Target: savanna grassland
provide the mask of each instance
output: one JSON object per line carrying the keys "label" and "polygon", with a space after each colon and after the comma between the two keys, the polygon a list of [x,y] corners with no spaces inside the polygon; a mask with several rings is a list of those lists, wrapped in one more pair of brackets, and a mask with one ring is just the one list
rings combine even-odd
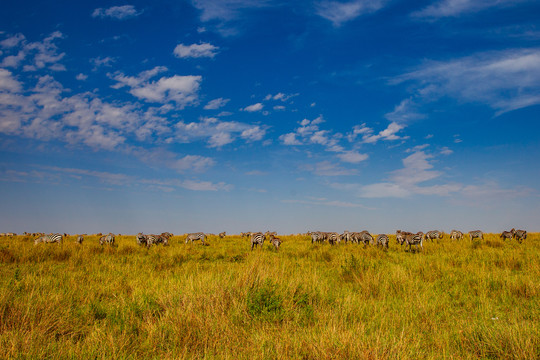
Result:
{"label": "savanna grassland", "polygon": [[423,252],[408,253],[391,238],[390,250],[384,251],[373,246],[313,244],[307,236],[281,236],[283,243],[277,253],[265,242],[263,249],[251,251],[249,241],[236,236],[224,238],[210,237],[208,247],[197,243],[184,245],[182,236],[172,237],[169,246],[139,247],[134,236],[117,236],[115,247],[100,246],[96,237],[87,237],[82,245],[77,244],[74,237],[66,238],[63,244],[34,244],[31,237],[0,238],[0,359],[177,359],[190,358],[237,359],[540,359],[540,233],[532,234],[521,244],[514,240],[501,241],[496,234],[487,234],[485,240],[450,241],[447,234],[443,240],[425,243]]}

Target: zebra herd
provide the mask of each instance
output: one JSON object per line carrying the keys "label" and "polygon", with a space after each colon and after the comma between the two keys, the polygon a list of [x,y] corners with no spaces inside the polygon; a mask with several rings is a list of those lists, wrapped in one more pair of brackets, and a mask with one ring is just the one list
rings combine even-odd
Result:
{"label": "zebra herd", "polygon": [[[335,245],[341,242],[361,244],[367,245],[374,244],[383,248],[388,249],[390,241],[388,234],[379,234],[374,238],[368,231],[355,232],[345,231],[341,234],[334,232],[324,232],[320,231],[308,232],[307,235],[311,237],[311,244],[328,242],[331,245]],[[423,242],[429,240],[443,239],[444,232],[437,230],[429,231],[425,233],[421,232],[415,233],[400,230],[396,230],[396,242],[400,245],[406,245],[405,249],[411,252],[414,245],[415,250],[423,249]],[[266,231],[266,233],[258,232],[248,232],[239,234],[243,238],[249,238],[251,245],[251,250],[257,247],[262,247],[265,241],[268,240],[271,246],[278,250],[282,242],[275,232]],[[165,246],[169,245],[169,240],[174,234],[165,232],[158,235],[138,233],[136,239],[138,245],[150,247],[153,245],[163,244]],[[512,229],[509,231],[503,231],[500,235],[501,240],[516,239],[520,243],[527,238],[527,231]],[[34,240],[34,244],[45,243],[62,243],[63,239],[68,234],[63,234],[55,233],[57,234],[42,235]],[[190,233],[186,235],[185,244],[200,240],[202,245],[208,245],[207,240],[208,234],[201,232],[196,233]],[[104,235],[100,234],[99,241],[100,245],[115,245],[115,235],[111,233]],[[469,240],[477,239],[484,240],[484,233],[480,230],[468,231]],[[457,230],[452,230],[449,235],[451,240],[460,240],[464,238],[464,233]],[[84,235],[78,235],[76,240],[78,244],[82,244],[84,240]],[[223,232],[217,236],[224,238],[227,234]]]}

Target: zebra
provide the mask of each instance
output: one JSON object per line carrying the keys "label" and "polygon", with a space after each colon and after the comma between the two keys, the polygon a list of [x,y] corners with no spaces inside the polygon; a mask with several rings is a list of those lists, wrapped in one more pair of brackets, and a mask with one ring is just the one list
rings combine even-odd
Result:
{"label": "zebra", "polygon": [[187,234],[187,236],[185,242],[187,244],[189,240],[192,244],[192,242],[197,240],[201,240],[202,244],[205,245],[206,245],[205,240],[206,236],[204,233],[200,232],[198,233],[191,233]]}
{"label": "zebra", "polygon": [[220,232],[218,236],[222,239],[225,238],[226,234],[226,232],[221,232],[221,234]]}
{"label": "zebra", "polygon": [[408,235],[412,235],[412,233],[400,230],[397,230],[396,233],[396,242],[401,245],[403,245],[405,242],[405,236]]}
{"label": "zebra", "polygon": [[424,233],[420,232],[416,234],[409,234],[405,235],[405,242],[409,247],[409,251],[413,250],[412,249],[412,245],[415,245],[417,251],[418,249],[418,245],[420,245],[420,247],[423,251],[423,234]]}
{"label": "zebra", "polygon": [[310,232],[311,240],[312,243],[318,242],[322,242],[322,233],[320,231]]}
{"label": "zebra", "polygon": [[347,243],[351,241],[351,234],[350,232],[346,230],[340,235],[340,239],[344,241]]}
{"label": "zebra", "polygon": [[78,235],[77,238],[77,242],[78,244],[82,244],[84,240],[84,236],[82,235]]}
{"label": "zebra", "polygon": [[137,244],[140,245],[147,245],[147,236],[141,233],[138,233],[136,236]]}
{"label": "zebra", "polygon": [[527,231],[523,230],[515,230],[514,227],[511,231],[512,234],[514,238],[516,238],[520,243],[527,238]]}
{"label": "zebra", "polygon": [[512,231],[504,231],[500,234],[500,238],[501,240],[512,239],[513,235]]}
{"label": "zebra", "polygon": [[456,230],[452,230],[450,234],[450,239],[453,240],[461,240],[463,237],[463,233],[460,231]]}
{"label": "zebra", "polygon": [[327,234],[327,239],[329,243],[329,244],[334,245],[340,241],[340,236],[338,233],[334,232],[325,233]]}
{"label": "zebra", "polygon": [[41,242],[46,243],[51,243],[55,242],[62,243],[63,238],[61,234],[57,233],[55,234],[44,235],[35,239],[34,242],[35,245],[41,243]]}
{"label": "zebra", "polygon": [[280,245],[281,245],[281,239],[277,237],[272,234],[270,234],[269,240],[270,244],[271,244],[275,247],[276,251],[278,250]]}
{"label": "zebra", "polygon": [[363,245],[367,245],[374,242],[374,240],[372,236],[368,231],[364,230],[365,231],[360,232],[360,240],[365,244]]}
{"label": "zebra", "polygon": [[115,242],[115,235],[111,233],[109,233],[109,234],[101,236],[99,240],[100,244],[101,245],[108,244],[112,246]]}
{"label": "zebra", "polygon": [[362,240],[362,233],[357,232],[353,232],[351,233],[350,234],[350,238],[351,242],[358,243],[360,243]]}
{"label": "zebra", "polygon": [[432,230],[434,231],[429,231],[423,236],[425,236],[425,240],[429,240],[428,239],[433,241],[435,239],[441,239],[443,238],[443,234],[442,232],[437,230]]}
{"label": "zebra", "polygon": [[164,246],[168,246],[169,245],[168,240],[169,242],[169,238],[173,236],[173,234],[168,232],[163,232],[165,233],[160,234],[157,239],[157,243],[163,243]]}
{"label": "zebra", "polygon": [[251,236],[251,250],[253,250],[255,246],[260,245],[261,249],[266,238],[265,235],[261,232],[257,232],[259,233],[252,233]]}
{"label": "zebra", "polygon": [[381,246],[384,248],[385,246],[387,250],[389,246],[389,239],[388,235],[384,234],[379,234],[376,239],[377,246]]}
{"label": "zebra", "polygon": [[480,238],[478,239],[484,240],[483,233],[481,230],[476,230],[472,231],[469,231],[469,236],[471,241],[475,238]]}

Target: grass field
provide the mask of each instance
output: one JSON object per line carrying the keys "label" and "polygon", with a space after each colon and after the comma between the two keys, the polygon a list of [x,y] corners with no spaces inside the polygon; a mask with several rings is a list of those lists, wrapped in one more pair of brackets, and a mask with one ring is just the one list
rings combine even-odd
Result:
{"label": "grass field", "polygon": [[425,243],[423,252],[407,253],[391,238],[390,250],[384,251],[373,246],[312,244],[307,236],[281,236],[283,244],[277,253],[266,242],[263,249],[251,252],[249,242],[233,236],[222,239],[211,237],[208,246],[183,243],[183,237],[173,236],[170,247],[156,246],[149,249],[137,246],[134,236],[118,236],[116,247],[100,246],[96,237],[87,237],[82,245],[77,245],[73,236],[60,244],[42,244],[35,246],[29,237],[0,238],[0,359],[171,359],[194,358],[229,359],[540,359],[540,234],[535,233],[521,245],[514,240],[503,242],[494,234],[487,234],[485,241],[452,241],[447,238]]}

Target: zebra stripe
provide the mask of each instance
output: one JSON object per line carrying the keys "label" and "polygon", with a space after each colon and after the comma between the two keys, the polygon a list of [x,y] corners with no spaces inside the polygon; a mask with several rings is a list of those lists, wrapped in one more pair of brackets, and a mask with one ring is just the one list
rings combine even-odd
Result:
{"label": "zebra stripe", "polygon": [[443,237],[443,233],[437,230],[432,230],[434,231],[428,231],[425,235],[425,240],[429,240],[428,239],[433,241],[435,239],[442,239]]}
{"label": "zebra stripe", "polygon": [[384,248],[385,246],[388,250],[389,244],[389,237],[385,234],[379,234],[376,239],[377,246],[381,246]]}
{"label": "zebra stripe", "polygon": [[360,240],[365,244],[363,245],[367,245],[374,242],[374,240],[372,236],[368,231],[365,230],[360,233]]}
{"label": "zebra stripe", "polygon": [[512,231],[503,231],[500,235],[500,239],[504,240],[508,239],[512,239],[513,235]]}
{"label": "zebra stripe", "polygon": [[205,242],[206,236],[204,233],[200,232],[198,233],[192,233],[188,234],[186,238],[185,243],[188,243],[189,240],[192,244],[192,242],[200,239],[203,245],[207,244]]}
{"label": "zebra stripe", "polygon": [[77,243],[80,244],[82,244],[84,240],[84,236],[82,235],[78,235],[77,239]]}
{"label": "zebra stripe", "polygon": [[51,243],[55,242],[62,243],[63,238],[61,234],[58,233],[54,234],[44,235],[34,240],[34,244],[38,244],[42,242],[45,243]]}
{"label": "zebra stripe", "polygon": [[259,233],[252,233],[251,236],[251,250],[253,250],[255,246],[260,245],[261,248],[266,238],[264,234],[261,232],[257,232]]}
{"label": "zebra stripe", "polygon": [[481,230],[473,230],[475,231],[470,231],[469,234],[470,240],[473,240],[474,238],[478,238],[482,240],[484,240],[483,233]]}
{"label": "zebra stripe", "polygon": [[452,230],[450,234],[450,239],[453,240],[461,240],[463,237],[463,233],[460,231],[456,230]]}
{"label": "zebra stripe", "polygon": [[412,249],[412,245],[415,245],[416,249],[417,252],[418,250],[418,246],[419,244],[423,251],[423,234],[424,233],[420,232],[416,234],[409,234],[405,235],[405,244],[409,246],[408,250],[411,251]]}
{"label": "zebra stripe", "polygon": [[277,237],[272,234],[271,233],[269,240],[270,243],[275,247],[276,251],[278,250],[280,245],[281,245],[281,239]]}
{"label": "zebra stripe", "polygon": [[344,241],[347,243],[351,241],[351,234],[350,232],[346,230],[340,235],[340,239]]}
{"label": "zebra stripe", "polygon": [[329,232],[326,237],[329,243],[329,244],[334,245],[340,241],[340,236],[338,233],[334,232]]}
{"label": "zebra stripe", "polygon": [[114,245],[115,241],[115,235],[111,233],[108,234],[103,236],[101,236],[99,241],[100,243],[100,245],[108,244],[110,245]]}
{"label": "zebra stripe", "polygon": [[512,229],[511,231],[513,235],[520,243],[527,238],[527,231],[523,230],[518,230]]}

